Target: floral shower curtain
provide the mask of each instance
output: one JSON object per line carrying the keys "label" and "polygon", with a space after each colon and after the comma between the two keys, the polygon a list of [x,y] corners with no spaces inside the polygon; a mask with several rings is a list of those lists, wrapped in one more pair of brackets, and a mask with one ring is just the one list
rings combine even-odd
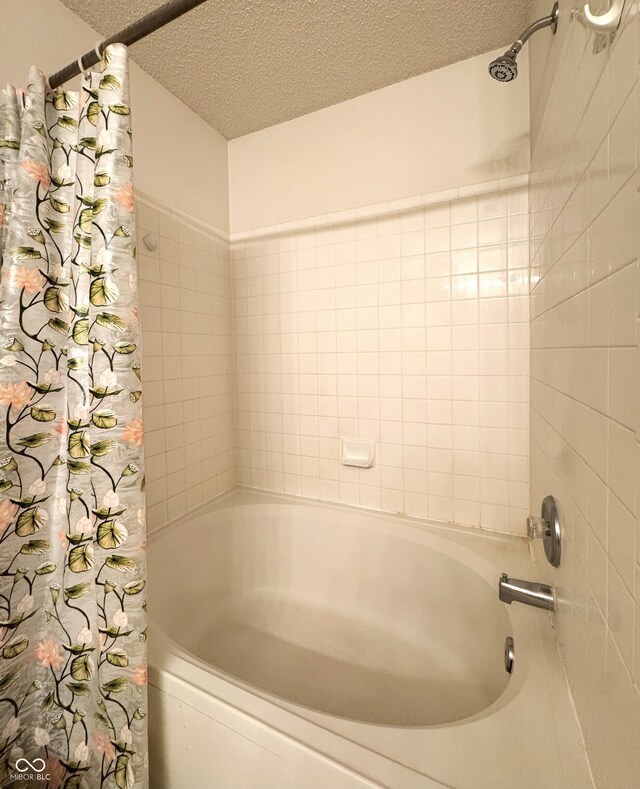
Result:
{"label": "floral shower curtain", "polygon": [[8,88],[0,98],[0,230],[2,261],[0,285],[0,439],[0,786],[31,785],[71,789],[146,786],[146,689],[144,522],[141,398],[135,257],[130,116],[126,48],[118,44],[107,49],[95,73],[84,75],[80,91],[50,90],[42,73],[32,68],[26,92]]}

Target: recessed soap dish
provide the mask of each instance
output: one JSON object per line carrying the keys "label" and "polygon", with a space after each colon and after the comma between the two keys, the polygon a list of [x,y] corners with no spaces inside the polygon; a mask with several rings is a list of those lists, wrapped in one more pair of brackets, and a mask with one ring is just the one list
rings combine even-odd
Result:
{"label": "recessed soap dish", "polygon": [[361,468],[370,468],[374,465],[375,451],[375,442],[347,439],[343,439],[342,444],[341,464]]}

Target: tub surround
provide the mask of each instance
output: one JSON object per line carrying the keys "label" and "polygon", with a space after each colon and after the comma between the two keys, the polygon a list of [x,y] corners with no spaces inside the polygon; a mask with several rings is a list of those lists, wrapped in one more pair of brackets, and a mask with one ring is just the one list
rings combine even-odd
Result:
{"label": "tub surround", "polygon": [[[231,304],[232,292],[228,237],[225,232],[163,205],[144,194],[137,193],[137,216],[140,306],[144,353],[143,364],[147,502],[147,521],[150,530],[184,514],[233,486],[236,482]],[[149,249],[144,240],[146,235],[155,241],[155,249]]]}
{"label": "tub surround", "polygon": [[[149,523],[152,530],[237,484],[524,535],[528,509],[528,196],[526,175],[501,179],[231,236],[140,194],[138,214],[142,324],[145,344],[145,399],[149,468]],[[351,437],[375,443],[375,465],[367,470],[340,465],[340,441]],[[158,239],[157,249],[148,251],[143,239],[148,234]],[[208,335],[196,336],[206,322]]]}
{"label": "tub surround", "polygon": [[624,20],[611,42],[595,55],[596,37],[570,16],[572,3],[560,1],[561,24],[553,40],[537,40],[532,51],[533,149],[531,199],[532,290],[531,295],[532,511],[538,512],[542,498],[551,493],[559,503],[565,543],[561,567],[554,571],[537,550],[542,578],[560,589],[556,623],[559,642],[597,785],[603,789],[636,789],[640,774],[640,532],[638,524],[638,258],[640,250],[638,191],[639,100],[638,1],[626,2]]}
{"label": "tub surround", "polygon": [[[286,224],[232,236],[238,482],[248,486],[440,520],[524,534],[528,509],[528,200],[526,175]],[[340,439],[356,438],[376,442],[376,465],[368,470],[340,465]]]}

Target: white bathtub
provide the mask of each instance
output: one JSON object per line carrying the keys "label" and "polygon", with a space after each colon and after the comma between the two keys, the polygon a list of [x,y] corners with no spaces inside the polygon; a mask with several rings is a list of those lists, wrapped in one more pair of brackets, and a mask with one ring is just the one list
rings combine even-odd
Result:
{"label": "white bathtub", "polygon": [[[336,789],[351,787],[474,787],[490,789],[586,789],[592,785],[548,615],[539,609],[499,603],[496,590],[500,571],[528,579],[537,575],[524,539],[239,489],[150,537],[149,585],[150,633],[150,746],[152,789]],[[515,638],[516,668],[510,677],[502,666],[505,636]]]}

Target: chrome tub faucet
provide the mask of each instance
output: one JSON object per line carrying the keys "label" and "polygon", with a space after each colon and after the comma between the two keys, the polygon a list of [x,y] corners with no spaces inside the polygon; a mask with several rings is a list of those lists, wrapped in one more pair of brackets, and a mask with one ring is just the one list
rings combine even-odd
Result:
{"label": "chrome tub faucet", "polygon": [[510,604],[514,601],[551,611],[555,611],[555,597],[553,587],[545,584],[510,578],[506,573],[503,573],[499,581],[499,599],[503,602]]}

